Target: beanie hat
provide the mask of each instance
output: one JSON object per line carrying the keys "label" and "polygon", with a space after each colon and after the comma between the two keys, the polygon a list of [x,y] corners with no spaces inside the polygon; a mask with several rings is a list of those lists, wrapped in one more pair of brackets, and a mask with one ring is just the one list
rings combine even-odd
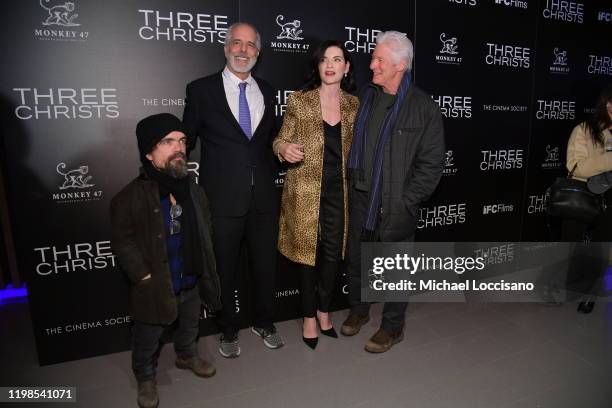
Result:
{"label": "beanie hat", "polygon": [[136,127],[136,133],[141,161],[146,162],[146,155],[150,153],[158,142],[170,133],[174,131],[179,131],[185,133],[184,129],[180,120],[175,116],[169,113],[159,113],[161,114],[151,115],[141,120]]}

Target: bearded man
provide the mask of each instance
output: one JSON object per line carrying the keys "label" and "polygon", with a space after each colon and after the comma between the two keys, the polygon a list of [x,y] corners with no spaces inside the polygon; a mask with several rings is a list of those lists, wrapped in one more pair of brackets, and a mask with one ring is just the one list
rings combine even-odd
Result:
{"label": "bearded man", "polygon": [[[228,28],[224,49],[227,64],[223,71],[194,81],[187,85],[183,120],[191,149],[199,137],[201,148],[199,180],[211,202],[214,248],[221,283],[223,308],[218,320],[221,331],[219,353],[226,358],[237,357],[240,353],[238,334],[246,310],[252,319],[252,332],[261,337],[266,347],[276,349],[284,344],[273,323],[274,313],[274,294],[277,252],[279,193],[275,185],[277,174],[277,162],[272,150],[272,142],[278,132],[274,111],[274,90],[268,83],[251,75],[251,71],[256,64],[261,47],[261,36],[251,24],[237,22]],[[251,277],[250,293],[252,300],[250,305],[245,304],[245,288],[239,289],[241,243],[246,246]]]}
{"label": "bearded man", "polygon": [[199,357],[197,347],[201,306],[203,301],[209,311],[219,310],[221,306],[219,279],[216,272],[211,233],[209,204],[203,189],[192,181],[187,172],[186,137],[180,120],[171,114],[163,113],[145,118],[138,123],[136,130],[139,151],[142,164],[141,174],[120,191],[111,201],[112,248],[121,267],[131,282],[130,307],[134,322],[132,329],[132,368],[138,384],[138,406],[143,407],[156,407],[159,401],[155,377],[162,333],[171,326],[175,326],[174,347],[177,355],[176,366],[181,369],[189,369],[202,378],[215,375],[215,368],[208,362]]}

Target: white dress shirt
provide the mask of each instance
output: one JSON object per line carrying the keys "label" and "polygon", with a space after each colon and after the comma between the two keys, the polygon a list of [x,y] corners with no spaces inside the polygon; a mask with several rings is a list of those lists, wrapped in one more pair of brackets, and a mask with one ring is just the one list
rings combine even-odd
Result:
{"label": "white dress shirt", "polygon": [[239,93],[240,95],[239,84],[246,81],[246,95],[250,113],[252,131],[253,135],[263,116],[265,107],[263,95],[256,82],[250,74],[247,79],[243,80],[239,78],[225,67],[222,74],[225,93],[230,110],[238,123],[239,121]]}

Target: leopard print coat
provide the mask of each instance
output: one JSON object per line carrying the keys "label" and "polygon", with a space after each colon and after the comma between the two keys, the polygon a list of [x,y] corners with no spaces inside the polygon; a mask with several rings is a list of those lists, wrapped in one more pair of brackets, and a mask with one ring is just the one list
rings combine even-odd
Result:
{"label": "leopard print coat", "polygon": [[[279,224],[278,250],[286,257],[292,261],[306,265],[315,266],[317,241],[322,174],[323,170],[324,130],[319,91],[316,89],[304,92],[298,91],[291,94],[288,99],[282,127],[279,134],[273,143],[274,152],[278,155],[278,150],[281,144],[287,142],[303,144],[304,148],[305,160],[289,167],[285,178]],[[340,100],[341,122],[342,166],[344,185],[344,228],[342,254],[344,258],[348,230],[348,194],[346,176],[346,165],[353,134],[353,125],[359,103],[358,98],[342,91]]]}

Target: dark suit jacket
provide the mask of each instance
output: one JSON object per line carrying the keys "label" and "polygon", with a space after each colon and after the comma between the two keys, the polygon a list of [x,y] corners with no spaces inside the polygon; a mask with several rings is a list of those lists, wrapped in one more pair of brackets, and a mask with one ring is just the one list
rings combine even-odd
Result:
{"label": "dark suit jacket", "polygon": [[257,211],[268,213],[277,213],[279,204],[279,195],[274,182],[277,175],[277,163],[272,151],[272,142],[277,132],[277,127],[274,112],[274,90],[268,83],[258,78],[255,79],[263,95],[265,107],[265,112],[251,139],[247,138],[231,111],[226,98],[223,83],[222,72],[196,80],[187,85],[186,94],[186,105],[182,120],[192,149],[199,136],[201,144],[201,160],[199,181],[203,186],[210,201],[213,216],[242,216],[247,213],[251,200],[252,183],[254,186],[254,198]]}

